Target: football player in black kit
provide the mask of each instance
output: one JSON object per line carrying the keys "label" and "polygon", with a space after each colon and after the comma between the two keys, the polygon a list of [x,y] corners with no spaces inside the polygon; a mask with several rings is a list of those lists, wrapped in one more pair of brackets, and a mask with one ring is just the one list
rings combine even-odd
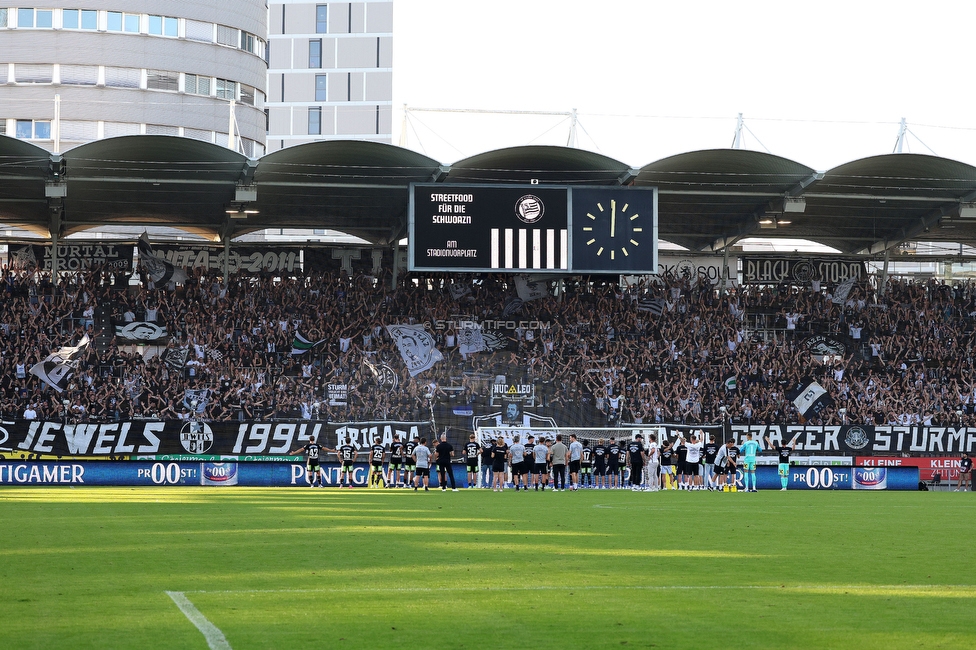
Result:
{"label": "football player in black kit", "polygon": [[726,474],[726,485],[730,491],[737,492],[737,473],[739,449],[731,439],[727,444],[727,462],[725,470]]}
{"label": "football player in black kit", "polygon": [[532,486],[533,480],[534,458],[533,453],[535,446],[535,438],[533,435],[529,435],[525,444],[524,445],[524,456],[522,473],[525,477],[526,483],[525,490],[528,490]]}
{"label": "football player in black kit", "polygon": [[348,440],[336,450],[335,450],[339,459],[341,464],[340,475],[340,487],[352,488],[354,464],[358,456],[358,452],[352,444]]}
{"label": "football player in black kit", "polygon": [[675,473],[674,459],[675,453],[673,449],[673,443],[669,443],[660,447],[660,469],[662,480],[662,489],[668,490],[677,489]]}
{"label": "football player in black kit", "polygon": [[707,442],[702,449],[704,468],[705,482],[708,490],[712,490],[716,488],[715,466],[715,462],[718,452],[719,446],[716,442],[714,434],[711,434]]}
{"label": "football player in black kit", "polygon": [[472,433],[469,437],[469,442],[465,444],[464,452],[467,471],[468,488],[475,488],[477,484],[478,472],[478,460],[481,452],[481,448],[476,441],[476,435]]}
{"label": "football player in black kit", "polygon": [[628,453],[628,444],[620,444],[618,451],[618,471],[617,484],[620,489],[624,489],[625,474],[627,469]]}
{"label": "football player in black kit", "polygon": [[404,462],[405,446],[399,434],[395,434],[390,450],[390,458],[388,467],[387,484],[387,488],[393,488],[399,486],[400,472]]}
{"label": "football player in black kit", "polygon": [[408,488],[412,486],[416,475],[416,466],[414,458],[414,451],[418,444],[417,438],[406,440],[404,447],[405,458],[404,463],[404,487]]}
{"label": "football player in black kit", "polygon": [[593,458],[595,467],[596,485],[596,489],[605,489],[606,485],[607,465],[607,448],[604,439],[600,438],[596,446],[593,451]]}
{"label": "football player in black kit", "polygon": [[383,464],[385,459],[386,449],[381,443],[380,437],[374,437],[373,444],[370,448],[370,474],[368,483],[369,487],[378,486],[381,482],[385,483],[383,472]]}
{"label": "football player in black kit", "polygon": [[619,463],[620,447],[616,444],[615,438],[611,437],[607,446],[607,462],[608,466],[607,470],[609,479],[609,488],[613,489],[620,486],[618,482],[620,470]]}
{"label": "football player in black kit", "polygon": [[289,455],[294,455],[302,451],[306,456],[306,473],[309,486],[314,488],[317,480],[319,486],[324,488],[324,483],[325,477],[324,472],[319,463],[319,454],[329,451],[317,444],[315,436],[308,437],[308,443],[292,451]]}
{"label": "football player in black kit", "polygon": [[593,487],[593,451],[590,447],[590,441],[585,439],[582,442],[583,447],[581,455],[580,483],[581,487]]}
{"label": "football player in black kit", "polygon": [[776,446],[772,445],[768,436],[765,439],[768,447],[776,450],[779,454],[778,473],[780,477],[781,485],[781,491],[787,491],[787,487],[789,478],[790,464],[790,454],[795,449],[796,439],[798,436],[794,437],[789,447],[784,445]]}
{"label": "football player in black kit", "polygon": [[642,434],[637,434],[633,440],[627,444],[627,460],[630,470],[630,481],[632,490],[638,491],[643,488],[643,469],[647,459]]}

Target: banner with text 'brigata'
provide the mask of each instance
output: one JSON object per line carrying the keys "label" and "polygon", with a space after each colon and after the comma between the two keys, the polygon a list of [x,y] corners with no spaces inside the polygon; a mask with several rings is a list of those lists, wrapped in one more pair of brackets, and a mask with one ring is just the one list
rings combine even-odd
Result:
{"label": "banner with text 'brigata'", "polygon": [[19,420],[0,422],[0,458],[72,458],[95,457],[122,458],[159,456],[234,457],[251,460],[266,460],[270,457],[281,456],[305,444],[311,434],[324,446],[333,449],[347,441],[358,449],[368,448],[378,436],[385,446],[392,442],[394,435],[400,435],[403,440],[422,437],[432,440],[431,422],[332,422],[305,420],[299,421],[198,422],[145,420],[105,423],[66,424],[58,421],[38,421]]}
{"label": "banner with text 'brigata'", "polygon": [[[59,421],[0,421],[0,458],[76,458],[90,457],[117,458],[167,456],[259,460],[283,456],[305,443],[310,435],[315,435],[320,444],[332,449],[347,441],[359,450],[369,448],[377,436],[387,446],[397,434],[404,440],[423,437],[432,442],[434,432],[430,422],[370,421],[357,422],[293,421],[198,422],[145,420],[105,423],[66,424]],[[720,428],[694,425],[639,425],[643,433],[655,432],[661,440],[672,440],[679,433],[687,437],[690,431],[701,429],[721,440],[731,439],[740,445],[748,432],[764,446],[766,436],[774,445],[795,443],[797,452],[815,452],[819,455],[862,455],[895,453],[938,454],[976,453],[976,427],[825,426],[775,425],[731,425],[724,433]],[[457,451],[467,441],[465,430],[451,427],[447,436]]]}

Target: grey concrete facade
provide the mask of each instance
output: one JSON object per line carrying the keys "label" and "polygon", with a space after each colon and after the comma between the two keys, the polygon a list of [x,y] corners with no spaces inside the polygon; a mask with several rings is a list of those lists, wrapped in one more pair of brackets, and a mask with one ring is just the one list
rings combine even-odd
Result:
{"label": "grey concrete facade", "polygon": [[306,0],[280,0],[269,4],[268,33],[268,119],[267,148],[269,152],[291,146],[324,139],[358,139],[392,143],[392,82],[393,0],[368,0],[364,2],[310,2]]}
{"label": "grey concrete facade", "polygon": [[[262,0],[236,0],[233,4],[216,0],[96,0],[72,1],[45,4],[53,9],[0,8],[0,133],[27,139],[45,148],[65,150],[90,140],[117,135],[145,133],[180,135],[226,145],[233,100],[239,150],[252,157],[265,153],[267,84],[266,43],[268,9]],[[60,121],[55,123],[55,95],[60,97]]]}

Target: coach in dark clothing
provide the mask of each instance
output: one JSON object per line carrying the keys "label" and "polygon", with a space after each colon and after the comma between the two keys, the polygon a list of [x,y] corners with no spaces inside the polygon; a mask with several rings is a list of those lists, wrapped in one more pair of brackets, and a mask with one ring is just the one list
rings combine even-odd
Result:
{"label": "coach in dark clothing", "polygon": [[457,490],[453,473],[451,466],[451,460],[453,453],[453,446],[447,440],[447,434],[441,434],[440,441],[435,448],[437,460],[438,474],[439,483],[442,491],[446,490],[447,477],[449,477],[452,490]]}

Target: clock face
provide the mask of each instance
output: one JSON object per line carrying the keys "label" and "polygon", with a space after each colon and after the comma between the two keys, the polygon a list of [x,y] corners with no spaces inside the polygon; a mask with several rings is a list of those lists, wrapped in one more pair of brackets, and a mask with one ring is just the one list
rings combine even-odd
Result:
{"label": "clock face", "polygon": [[591,189],[573,189],[573,235],[573,269],[597,272],[656,272],[656,263],[653,190],[627,189],[621,188],[597,190]]}

